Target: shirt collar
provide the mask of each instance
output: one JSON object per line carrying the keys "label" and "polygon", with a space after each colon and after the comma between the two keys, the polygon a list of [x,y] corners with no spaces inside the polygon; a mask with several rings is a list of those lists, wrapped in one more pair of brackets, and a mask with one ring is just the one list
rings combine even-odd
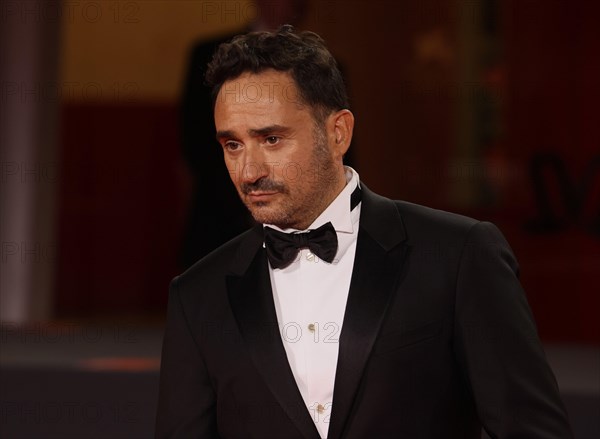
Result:
{"label": "shirt collar", "polygon": [[315,220],[307,229],[315,229],[330,221],[338,233],[353,233],[354,228],[352,218],[350,206],[351,206],[351,194],[359,183],[358,173],[350,167],[345,167],[346,174],[346,186],[334,200]]}

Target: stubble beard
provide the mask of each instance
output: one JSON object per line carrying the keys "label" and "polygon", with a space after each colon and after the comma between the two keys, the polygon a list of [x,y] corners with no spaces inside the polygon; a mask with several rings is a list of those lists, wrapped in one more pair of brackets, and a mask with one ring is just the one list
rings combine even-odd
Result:
{"label": "stubble beard", "polygon": [[249,188],[241,188],[240,195],[255,220],[260,223],[275,225],[283,229],[292,228],[301,230],[307,228],[334,199],[337,183],[339,179],[334,162],[328,149],[326,135],[323,127],[315,126],[313,133],[314,143],[308,170],[301,169],[301,174],[296,178],[307,178],[312,183],[301,193],[292,193],[288,185],[283,182],[274,182],[270,179],[263,182],[256,182],[254,187],[262,189],[278,189],[280,199],[273,207],[269,202],[251,203],[245,199],[244,194]]}

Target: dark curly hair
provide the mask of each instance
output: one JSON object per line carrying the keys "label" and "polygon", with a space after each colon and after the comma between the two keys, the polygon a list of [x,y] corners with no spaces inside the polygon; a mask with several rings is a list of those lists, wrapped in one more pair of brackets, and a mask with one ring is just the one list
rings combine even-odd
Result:
{"label": "dark curly hair", "polygon": [[290,73],[298,88],[301,101],[312,108],[314,117],[321,123],[329,113],[350,107],[344,82],[336,61],[324,44],[324,40],[314,32],[306,31],[296,33],[291,25],[283,25],[276,31],[252,32],[234,37],[230,42],[221,44],[216,51],[206,73],[206,83],[212,90],[213,105],[222,86],[226,81],[234,79],[247,72],[257,74],[269,69]]}

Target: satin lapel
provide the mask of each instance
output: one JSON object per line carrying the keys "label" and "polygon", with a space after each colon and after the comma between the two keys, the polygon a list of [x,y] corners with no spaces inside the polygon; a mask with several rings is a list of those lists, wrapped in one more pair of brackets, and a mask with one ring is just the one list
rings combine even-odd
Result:
{"label": "satin lapel", "polygon": [[[253,362],[269,388],[284,410],[304,437],[318,439],[319,435],[301,396],[289,365],[279,331],[268,270],[268,264],[265,251],[260,244],[253,257],[246,249],[242,249],[242,254],[234,264],[244,272],[227,276],[227,286],[230,304],[243,339],[251,355]],[[252,258],[248,266],[248,257]]]}
{"label": "satin lapel", "polygon": [[391,297],[401,281],[407,248],[403,243],[405,236],[401,218],[393,202],[372,193],[364,187],[363,202],[361,209],[361,219],[354,265],[341,335],[334,391],[331,421],[328,438],[337,439],[343,436],[361,380],[363,373],[386,312]]}

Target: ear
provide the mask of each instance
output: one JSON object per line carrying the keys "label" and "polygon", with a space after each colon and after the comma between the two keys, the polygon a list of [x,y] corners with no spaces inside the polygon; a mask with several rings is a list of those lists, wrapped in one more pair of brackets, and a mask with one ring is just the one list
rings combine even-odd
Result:
{"label": "ear", "polygon": [[341,159],[348,149],[352,140],[354,124],[354,118],[353,113],[346,109],[342,109],[334,113],[329,116],[329,123],[331,138],[330,144],[332,147],[332,151],[334,155],[334,159]]}

